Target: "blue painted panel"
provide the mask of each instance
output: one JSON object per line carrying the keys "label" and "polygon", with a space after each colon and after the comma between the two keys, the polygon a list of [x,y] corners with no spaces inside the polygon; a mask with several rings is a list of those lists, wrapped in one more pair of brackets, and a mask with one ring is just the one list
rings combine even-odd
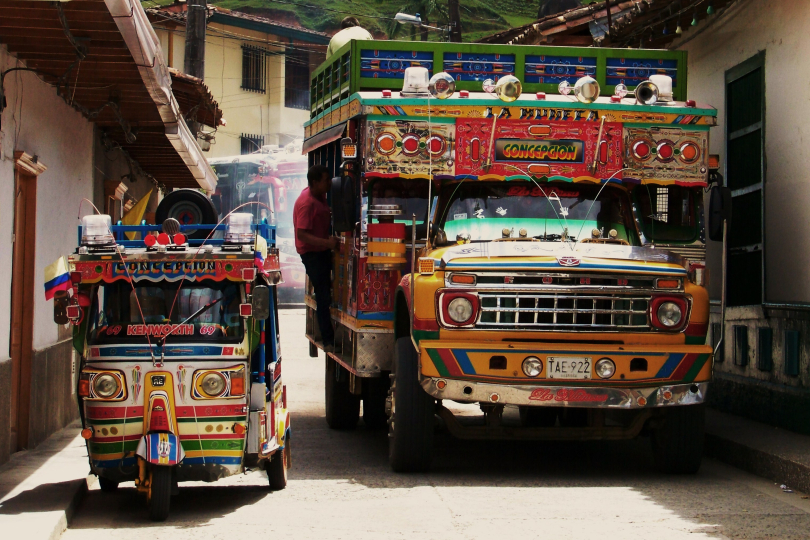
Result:
{"label": "blue painted panel", "polygon": [[596,57],[553,56],[545,55],[527,55],[525,59],[525,83],[532,83],[558,84],[563,81],[567,81],[573,85],[578,79],[584,76],[596,77]]}
{"label": "blue painted panel", "polygon": [[487,79],[492,79],[496,81],[503,75],[514,74],[515,70],[515,55],[501,54],[467,53],[444,53],[443,60],[443,69],[458,81],[483,81]]}
{"label": "blue painted panel", "polygon": [[361,77],[395,79],[403,79],[405,69],[409,67],[426,67],[432,76],[433,70],[433,52],[427,51],[389,51],[361,50]]}
{"label": "blue painted panel", "polygon": [[671,76],[673,83],[673,89],[677,88],[677,60],[626,58],[608,58],[606,68],[606,85],[615,85],[621,83],[629,87],[633,87],[646,80],[652,75],[658,74]]}

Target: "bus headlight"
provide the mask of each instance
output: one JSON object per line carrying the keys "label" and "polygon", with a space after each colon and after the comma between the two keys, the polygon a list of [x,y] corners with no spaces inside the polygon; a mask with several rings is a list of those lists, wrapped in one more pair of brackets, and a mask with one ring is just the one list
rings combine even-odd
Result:
{"label": "bus headlight", "polygon": [[666,301],[660,304],[657,310],[657,317],[661,324],[667,327],[672,328],[677,326],[680,324],[683,315],[680,306],[674,302]]}
{"label": "bus headlight", "polygon": [[462,297],[457,297],[450,301],[448,305],[448,316],[455,322],[461,324],[466,323],[472,317],[473,311],[473,307],[472,303],[469,299]]}
{"label": "bus headlight", "polygon": [[116,395],[119,389],[118,381],[113,375],[107,374],[100,374],[94,378],[93,385],[94,392],[98,397],[105,398],[110,398]]}
{"label": "bus headlight", "polygon": [[211,397],[216,397],[220,395],[225,391],[226,383],[224,376],[222,374],[215,372],[209,372],[203,376],[200,387],[204,393]]}

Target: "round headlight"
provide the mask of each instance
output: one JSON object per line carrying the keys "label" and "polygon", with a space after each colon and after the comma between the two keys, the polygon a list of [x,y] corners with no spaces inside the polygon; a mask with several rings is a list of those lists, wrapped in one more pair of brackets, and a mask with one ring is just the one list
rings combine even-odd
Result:
{"label": "round headlight", "polygon": [[596,374],[601,378],[606,379],[612,377],[615,373],[615,365],[613,361],[607,358],[602,358],[596,362],[595,367]]}
{"label": "round headlight", "polygon": [[469,299],[462,297],[457,297],[450,301],[448,308],[448,314],[453,321],[457,323],[464,323],[470,320],[473,314],[473,307],[471,302]]}
{"label": "round headlight", "polygon": [[538,357],[530,356],[525,358],[522,364],[522,369],[525,375],[532,377],[537,377],[541,373],[543,369],[543,365],[542,361]]}
{"label": "round headlight", "polygon": [[118,392],[118,382],[116,378],[109,374],[103,374],[96,376],[93,382],[94,392],[98,397],[107,398],[113,397]]}
{"label": "round headlight", "polygon": [[201,383],[202,390],[209,396],[215,397],[220,395],[224,392],[226,385],[225,379],[221,374],[212,372],[203,376]]}
{"label": "round headlight", "polygon": [[682,319],[682,312],[680,306],[674,302],[667,301],[660,304],[657,310],[657,317],[661,324],[667,327],[674,327],[679,325]]}

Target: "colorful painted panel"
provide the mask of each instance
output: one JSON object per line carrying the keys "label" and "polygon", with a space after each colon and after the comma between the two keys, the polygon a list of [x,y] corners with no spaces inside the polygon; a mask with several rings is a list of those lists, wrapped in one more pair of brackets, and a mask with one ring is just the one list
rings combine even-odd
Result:
{"label": "colorful painted panel", "polygon": [[453,173],[453,162],[455,138],[454,125],[446,123],[434,123],[429,127],[429,122],[404,120],[369,121],[367,125],[367,134],[365,141],[366,173],[401,174],[447,175]]}
{"label": "colorful painted panel", "polygon": [[399,271],[375,271],[367,268],[366,259],[362,257],[359,261],[358,276],[358,299],[357,303],[359,311],[388,312],[393,311],[394,295],[399,278]]}
{"label": "colorful painted panel", "polygon": [[511,54],[463,53],[444,53],[443,62],[443,69],[458,81],[483,81],[487,79],[492,79],[496,81],[503,75],[514,74],[515,70],[515,55]]}
{"label": "colorful painted panel", "polygon": [[403,79],[405,69],[409,67],[426,67],[431,75],[433,71],[433,51],[408,51],[362,50],[361,57],[361,77],[393,79]]}
{"label": "colorful painted panel", "polygon": [[[75,267],[75,271],[82,273],[82,283],[96,283],[100,281],[110,283],[120,280],[127,280],[131,277],[135,281],[175,281],[183,279],[194,281],[201,279],[242,281],[242,269],[254,267],[254,259],[224,260],[200,260],[176,259],[156,260],[152,259],[147,261],[99,261],[85,260],[71,261]],[[278,258],[268,258],[271,268],[274,263],[277,271]]]}
{"label": "colorful painted panel", "polygon": [[551,56],[545,55],[537,56],[528,54],[525,59],[525,83],[537,83],[558,84],[563,81],[573,84],[581,77],[586,76],[596,77],[596,57]]}
{"label": "colorful painted panel", "polygon": [[669,75],[672,79],[672,88],[677,88],[678,81],[677,72],[677,62],[674,58],[670,60],[660,59],[620,58],[608,58],[606,68],[606,85],[615,85],[621,83],[631,88],[648,79],[652,75],[658,74],[663,75]]}
{"label": "colorful painted panel", "polygon": [[624,129],[624,147],[626,151],[626,164],[632,169],[624,173],[625,180],[658,183],[674,183],[678,185],[705,185],[708,180],[708,131],[694,131],[677,128],[660,127],[656,128],[630,127]]}
{"label": "colorful painted panel", "polygon": [[[574,178],[586,176],[606,179],[622,168],[622,127],[619,123],[605,122],[600,147],[596,148],[601,124],[593,122],[560,122],[554,121],[470,119],[458,122],[456,176],[467,175],[482,177],[492,175],[504,177],[521,175]],[[596,168],[590,169],[595,162]]]}

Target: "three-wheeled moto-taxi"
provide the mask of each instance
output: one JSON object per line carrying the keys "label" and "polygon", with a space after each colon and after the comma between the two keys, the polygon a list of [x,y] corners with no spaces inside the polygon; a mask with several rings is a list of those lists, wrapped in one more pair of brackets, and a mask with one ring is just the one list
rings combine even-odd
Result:
{"label": "three-wheeled moto-taxi", "polygon": [[[181,225],[171,217],[161,225],[111,226],[110,215],[83,216],[79,232],[80,245],[68,259],[70,289],[55,298],[55,322],[74,324],[74,345],[82,360],[77,393],[92,473],[97,474],[102,491],[114,491],[120,482],[134,480],[138,490],[146,494],[152,520],[165,520],[180,481],[212,481],[252,469],[265,469],[271,490],[284,489],[290,460],[290,422],[281,375],[276,286],[281,279],[273,225],[255,224],[251,213],[231,213],[222,225]],[[220,239],[188,239],[214,229],[223,233]]]}

